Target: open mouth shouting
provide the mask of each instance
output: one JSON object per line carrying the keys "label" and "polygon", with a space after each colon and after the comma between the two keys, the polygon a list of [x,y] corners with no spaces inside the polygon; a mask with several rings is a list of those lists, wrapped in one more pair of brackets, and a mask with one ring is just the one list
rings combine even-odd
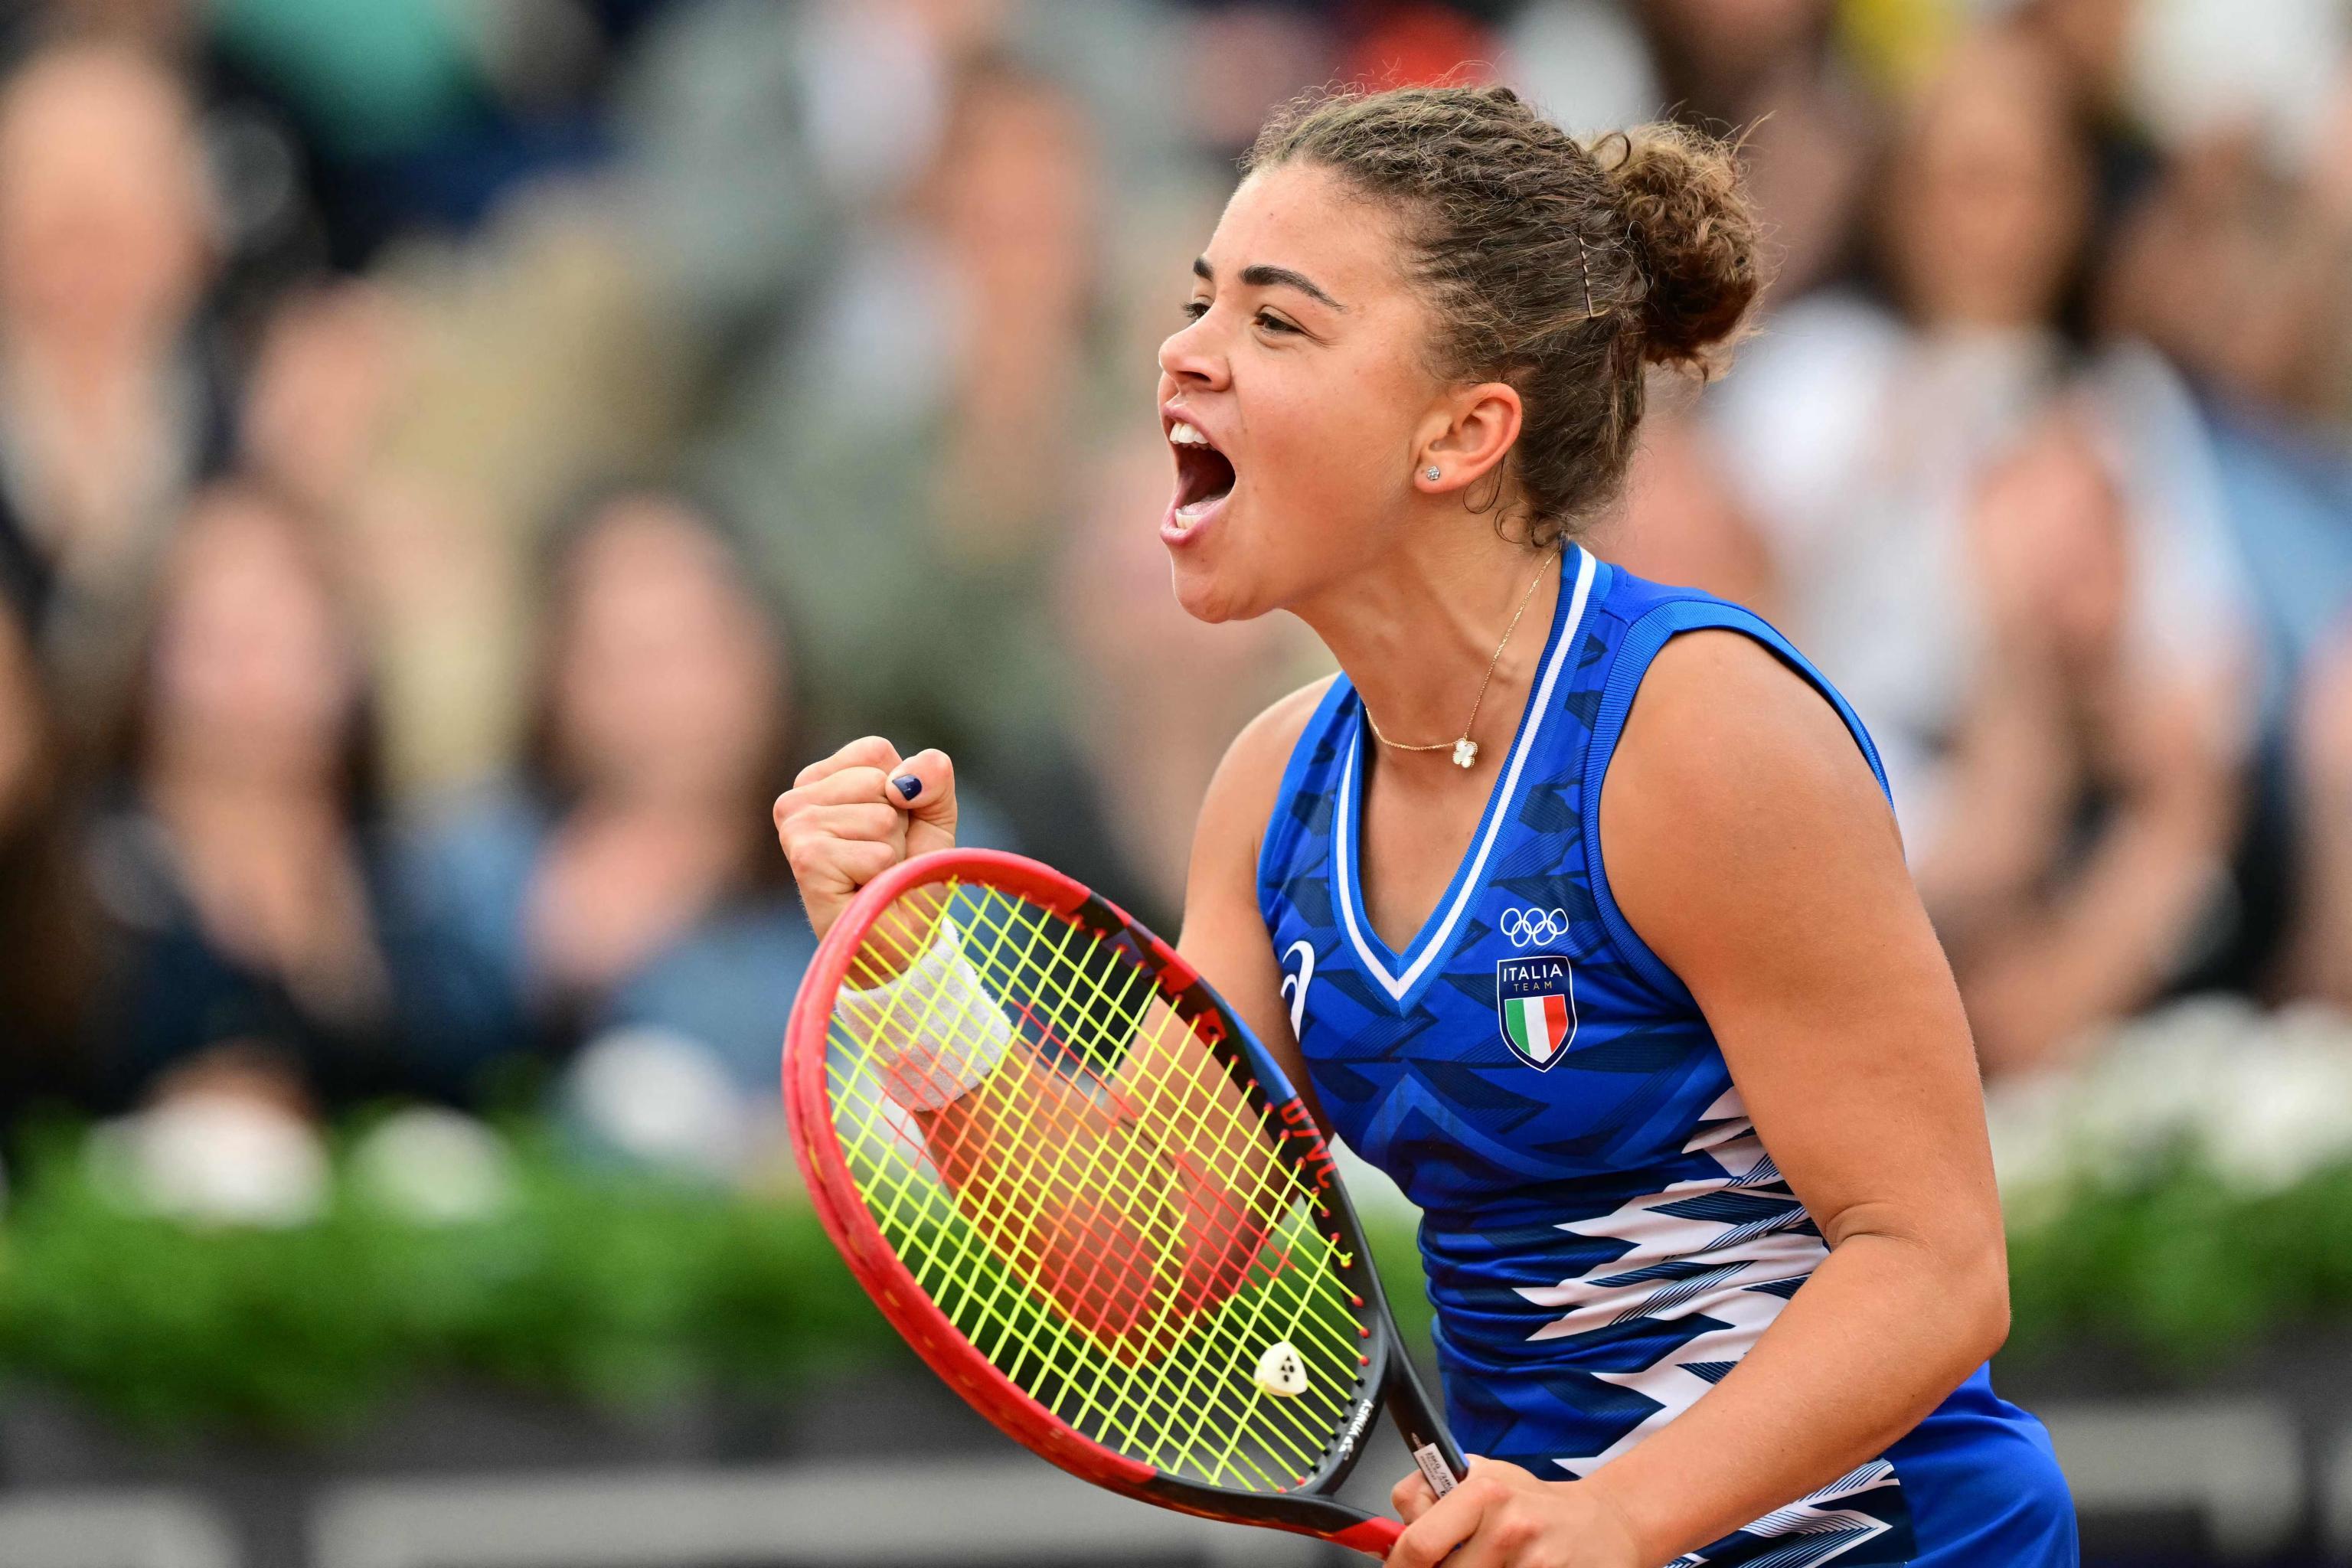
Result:
{"label": "open mouth shouting", "polygon": [[1192,540],[1222,511],[1236,483],[1237,472],[1232,461],[1188,414],[1163,408],[1163,421],[1175,461],[1176,479],[1174,494],[1160,527],[1162,540],[1171,545]]}

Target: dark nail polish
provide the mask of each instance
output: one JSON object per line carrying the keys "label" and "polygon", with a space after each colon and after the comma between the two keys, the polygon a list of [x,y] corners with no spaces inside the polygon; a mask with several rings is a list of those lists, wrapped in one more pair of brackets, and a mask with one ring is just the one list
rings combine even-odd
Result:
{"label": "dark nail polish", "polygon": [[910,773],[897,776],[890,781],[892,784],[901,795],[906,801],[911,802],[919,795],[923,786],[920,779]]}

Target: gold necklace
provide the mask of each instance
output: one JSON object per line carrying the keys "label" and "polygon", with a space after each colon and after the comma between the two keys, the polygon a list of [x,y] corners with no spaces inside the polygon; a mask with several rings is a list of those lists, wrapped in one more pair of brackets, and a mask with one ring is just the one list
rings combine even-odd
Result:
{"label": "gold necklace", "polygon": [[[1520,621],[1536,588],[1545,579],[1546,572],[1540,568],[1527,588],[1488,664],[1462,735],[1454,741],[1423,744],[1410,744],[1392,742],[1382,733],[1366,704],[1363,708],[1364,717],[1379,743],[1392,749],[1408,752],[1433,752],[1452,748],[1452,761],[1465,771],[1475,766],[1479,752],[1478,743],[1469,737],[1500,658]],[[1557,551],[1547,553],[1543,560],[1547,566],[1557,559]]]}

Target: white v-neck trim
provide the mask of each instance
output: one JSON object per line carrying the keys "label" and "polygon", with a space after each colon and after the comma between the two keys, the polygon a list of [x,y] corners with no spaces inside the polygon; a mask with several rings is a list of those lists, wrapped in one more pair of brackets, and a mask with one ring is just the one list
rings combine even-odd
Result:
{"label": "white v-neck trim", "polygon": [[1421,949],[1401,973],[1392,975],[1372,948],[1358,921],[1355,880],[1355,783],[1363,727],[1358,724],[1342,763],[1334,810],[1333,873],[1343,927],[1359,962],[1395,1002],[1402,1003],[1446,944],[1456,923],[1481,886],[1485,863],[1510,810],[1523,768],[1547,720],[1557,679],[1575,642],[1596,570],[1596,557],[1579,547],[1580,563],[1568,613],[1529,701],[1530,705],[1465,870],[1441,920],[1427,922],[1406,950]]}

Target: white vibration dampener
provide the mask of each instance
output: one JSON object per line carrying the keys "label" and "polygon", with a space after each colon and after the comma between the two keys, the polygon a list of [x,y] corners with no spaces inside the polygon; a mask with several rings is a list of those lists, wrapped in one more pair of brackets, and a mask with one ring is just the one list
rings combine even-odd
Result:
{"label": "white vibration dampener", "polygon": [[1254,1381],[1267,1393],[1285,1397],[1295,1396],[1306,1392],[1307,1381],[1304,1366],[1295,1348],[1286,1340],[1271,1345],[1260,1358],[1253,1374]]}

